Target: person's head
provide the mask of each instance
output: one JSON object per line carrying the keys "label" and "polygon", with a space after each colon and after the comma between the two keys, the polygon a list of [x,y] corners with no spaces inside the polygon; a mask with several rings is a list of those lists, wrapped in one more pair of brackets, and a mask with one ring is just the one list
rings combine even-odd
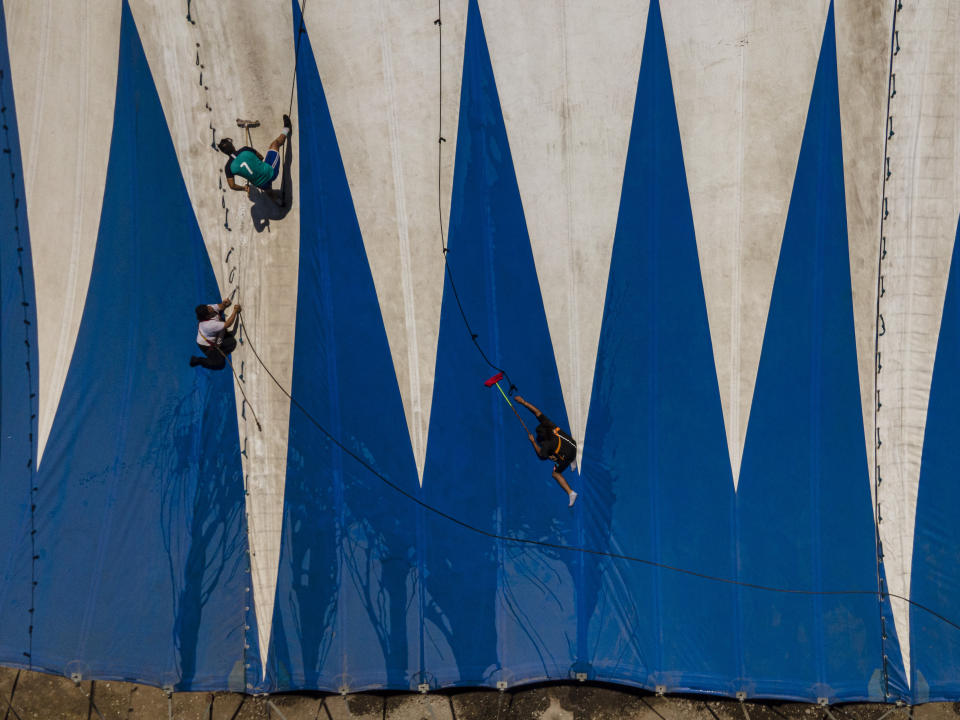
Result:
{"label": "person's head", "polygon": [[538,444],[546,442],[553,435],[552,430],[548,427],[542,424],[541,424],[536,427],[536,432]]}
{"label": "person's head", "polygon": [[236,150],[234,146],[231,138],[223,138],[218,144],[218,148],[224,153],[230,155],[236,154]]}
{"label": "person's head", "polygon": [[195,309],[197,318],[200,322],[211,319],[216,316],[216,312],[208,305],[198,305]]}

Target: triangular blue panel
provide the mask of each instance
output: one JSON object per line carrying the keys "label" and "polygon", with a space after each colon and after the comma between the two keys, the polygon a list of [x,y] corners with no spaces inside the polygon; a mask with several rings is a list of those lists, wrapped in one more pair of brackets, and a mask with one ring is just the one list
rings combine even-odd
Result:
{"label": "triangular blue panel", "polygon": [[[449,236],[449,266],[464,312],[482,348],[493,363],[506,369],[524,396],[560,426],[568,426],[555,360],[482,21],[476,0],[469,3]],[[496,541],[466,530],[435,514],[422,512],[424,621],[420,668],[422,681],[437,685],[483,685],[568,677],[575,639],[574,580],[578,559],[575,554]],[[574,545],[574,519],[580,508],[568,510],[567,498],[551,477],[552,463],[539,461],[520,423],[496,388],[485,388],[484,381],[494,373],[473,344],[448,275],[445,279],[423,493],[424,501],[484,531]],[[517,406],[531,430],[537,424],[534,416]],[[576,488],[578,475],[569,469],[565,477]]]}
{"label": "triangular blue panel", "polygon": [[[733,485],[667,53],[659,2],[650,4],[617,227],[613,249],[584,452],[584,507],[588,520],[586,545],[712,575],[734,577],[732,543]],[[588,646],[578,650],[583,669],[599,679],[649,686],[664,685],[669,692],[698,688],[730,693],[736,672],[735,593],[732,587],[646,564],[589,557],[583,594],[592,601],[578,610],[589,618]]]}
{"label": "triangular blue panel", "polygon": [[878,560],[864,434],[854,326],[846,218],[833,4],[827,18],[779,259],[744,450],[737,500],[740,580],[776,588],[812,591],[852,590],[866,594],[794,594],[742,588],[743,675],[750,694],[803,699],[822,696],[831,700],[884,699],[881,607],[878,601]]}
{"label": "triangular blue panel", "polygon": [[3,500],[0,504],[0,663],[30,666],[30,646],[32,562],[30,505],[34,474],[37,391],[37,349],[33,270],[23,182],[19,134],[10,71],[4,11],[0,2],[0,145],[4,153],[0,160],[0,496]]}
{"label": "triangular blue panel", "polygon": [[38,581],[34,639],[34,666],[58,673],[77,672],[86,677],[129,679],[186,689],[216,689],[243,683],[247,542],[234,393],[230,373],[209,373],[190,368],[187,359],[196,351],[194,305],[218,300],[218,289],[180,171],[176,155],[129,6],[123,2],[116,107],[101,221],[87,300],[71,364],[38,477],[37,510]]}
{"label": "triangular blue panel", "polygon": [[957,371],[960,361],[960,229],[958,229],[950,268],[929,398],[918,491],[910,598],[921,606],[912,606],[910,612],[910,633],[913,703],[955,699],[960,695],[960,631],[948,625],[929,611],[956,621],[960,616],[960,528],[956,516],[960,501],[960,484],[957,471],[957,439],[960,435],[960,384]]}
{"label": "triangular blue panel", "polygon": [[[416,532],[415,505],[382,482],[370,468],[411,494],[418,491],[417,473],[395,371],[376,293],[327,102],[307,32],[299,36],[297,70],[300,176],[300,250],[297,316],[282,543],[269,671],[272,688],[355,689],[409,686],[408,610],[415,628],[418,623],[414,570]],[[369,469],[334,444],[316,422],[367,464]],[[297,0],[293,1],[294,32],[302,25]]]}

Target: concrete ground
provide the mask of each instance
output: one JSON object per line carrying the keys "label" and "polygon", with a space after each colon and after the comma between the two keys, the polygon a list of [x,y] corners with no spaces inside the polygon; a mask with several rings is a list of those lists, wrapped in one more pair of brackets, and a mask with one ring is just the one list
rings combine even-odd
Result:
{"label": "concrete ground", "polygon": [[771,702],[747,702],[742,705],[734,700],[694,697],[662,697],[629,688],[569,683],[530,686],[500,693],[492,690],[460,690],[423,695],[407,693],[360,693],[346,696],[304,693],[254,697],[230,692],[176,693],[169,697],[159,688],[122,682],[86,681],[76,685],[70,678],[0,667],[0,710],[3,720],[134,720],[380,720],[719,720],[949,720],[960,716],[960,703],[930,703],[909,708],[878,704],[847,704],[823,708],[810,704]]}

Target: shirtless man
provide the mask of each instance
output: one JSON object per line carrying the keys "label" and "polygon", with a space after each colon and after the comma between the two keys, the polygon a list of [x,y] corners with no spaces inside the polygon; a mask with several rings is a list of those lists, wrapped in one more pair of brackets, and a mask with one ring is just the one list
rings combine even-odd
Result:
{"label": "shirtless man", "polygon": [[562,430],[537,408],[518,395],[513,398],[517,403],[522,405],[535,415],[539,423],[536,429],[536,440],[533,434],[528,433],[528,438],[532,444],[540,460],[552,460],[555,464],[551,475],[555,480],[568,494],[570,508],[575,502],[578,494],[571,489],[562,474],[576,459],[577,451],[577,445],[574,439],[566,432]]}

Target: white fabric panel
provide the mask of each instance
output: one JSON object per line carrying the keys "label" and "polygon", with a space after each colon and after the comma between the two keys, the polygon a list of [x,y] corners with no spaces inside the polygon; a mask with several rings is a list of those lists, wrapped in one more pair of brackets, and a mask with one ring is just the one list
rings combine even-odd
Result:
{"label": "white fabric panel", "polygon": [[883,183],[883,157],[893,5],[864,0],[840,0],[835,4],[840,103],[844,157],[844,174],[854,313],[866,444],[872,498],[875,503],[875,355],[877,268],[881,228]]}
{"label": "white fabric panel", "polygon": [[87,293],[98,232],[113,123],[121,10],[120,0],[114,0],[96,5],[38,0],[34,2],[5,2],[5,8],[12,79],[17,110],[36,291],[39,371],[38,456],[41,460],[71,361]]}
{"label": "white fabric panel", "polygon": [[[960,114],[957,92],[959,70],[957,38],[960,34],[960,5],[950,0],[933,0],[923,3],[904,3],[897,19],[900,51],[893,60],[897,91],[890,104],[895,134],[888,144],[891,174],[886,187],[889,214],[884,224],[887,254],[882,265],[884,291],[879,303],[885,332],[879,339],[882,369],[877,378],[881,404],[877,425],[882,443],[876,455],[882,481],[879,488],[880,526],[889,592],[909,596],[919,471],[931,380],[960,205]],[[909,614],[907,604],[892,598],[895,622],[909,678]]]}
{"label": "white fabric panel", "polygon": [[306,6],[306,20],[336,133],[378,297],[394,364],[420,480],[425,460],[444,273],[440,231],[447,228],[456,142],[467,6],[463,1],[443,0],[443,143],[440,187],[438,191],[439,71],[437,4],[434,0],[393,3],[383,0],[359,0],[348,4],[310,3]]}
{"label": "white fabric panel", "polygon": [[520,3],[509,0],[482,0],[480,8],[501,104],[572,434],[582,440],[585,432],[634,105],[649,3],[632,0],[606,0],[598,4],[568,0],[552,3]]}
{"label": "white fabric panel", "polygon": [[738,477],[772,289],[830,0],[788,4],[773,0],[750,0],[705,3],[700,0],[674,0],[662,3],[663,17],[713,346],[735,487]]}
{"label": "white fabric panel", "polygon": [[[299,216],[297,193],[289,213],[280,220],[275,203],[256,191],[251,197],[228,189],[221,173],[227,157],[210,146],[214,138],[232,137],[237,147],[248,144],[244,133],[237,125],[237,118],[260,120],[261,126],[252,130],[252,143],[262,154],[282,130],[282,114],[288,110],[294,74],[294,27],[289,0],[265,0],[252,4],[194,3],[191,7],[192,24],[186,20],[183,5],[162,0],[131,0],[131,6],[164,110],[192,203],[224,297],[235,291],[254,344],[264,363],[287,389],[291,386],[298,278]],[[259,433],[252,415],[237,391],[237,408],[247,494],[247,515],[253,586],[261,658],[265,661],[270,640],[281,540],[290,404],[244,344],[233,355],[233,363],[244,379],[244,390],[264,429]],[[294,191],[298,185],[298,163],[295,156],[291,168]],[[198,302],[213,302],[219,298],[198,298]],[[295,112],[293,140],[296,144],[297,125]]]}

